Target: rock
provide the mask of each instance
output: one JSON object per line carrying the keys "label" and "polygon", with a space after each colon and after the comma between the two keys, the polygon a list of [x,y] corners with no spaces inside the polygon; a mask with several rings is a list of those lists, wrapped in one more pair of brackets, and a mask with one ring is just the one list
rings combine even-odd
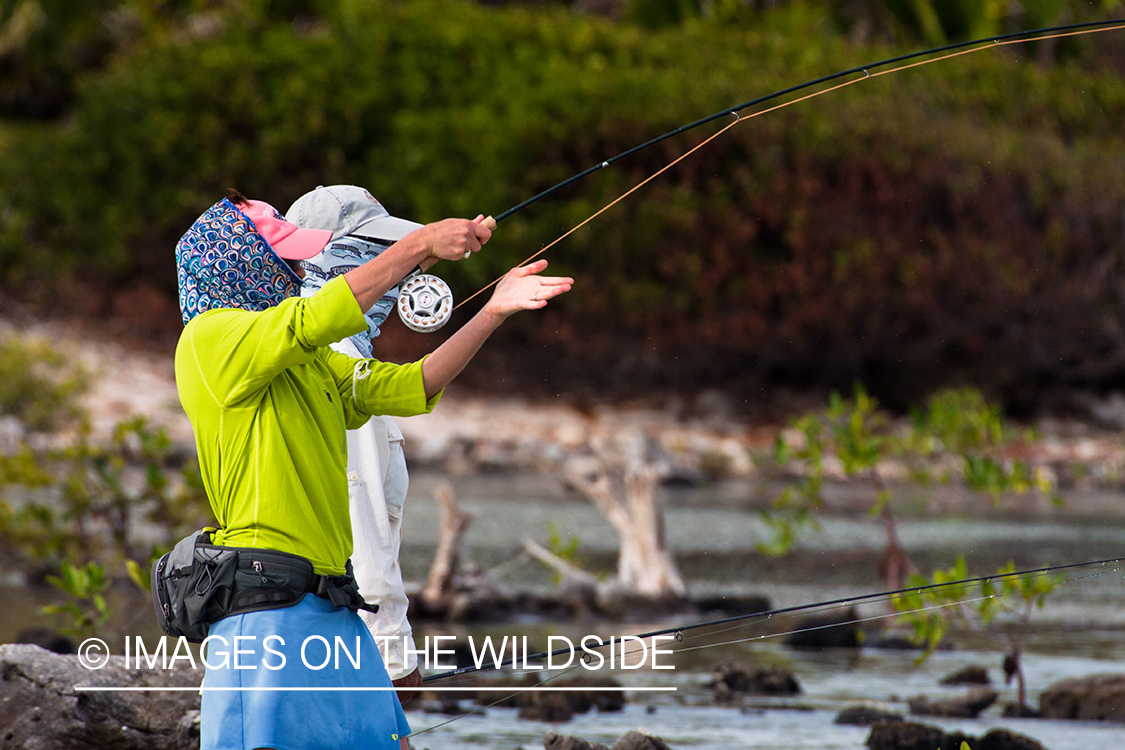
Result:
{"label": "rock", "polygon": [[457,716],[466,714],[470,711],[463,707],[459,700],[447,694],[443,694],[438,700],[426,700],[421,703],[421,708],[424,713],[431,714],[440,714],[452,716]]}
{"label": "rock", "polygon": [[633,730],[622,735],[612,747],[611,750],[672,750],[661,738],[643,733],[639,731]]}
{"label": "rock", "polygon": [[978,688],[972,689],[962,696],[939,700],[932,700],[925,696],[918,696],[907,700],[912,714],[924,716],[934,716],[950,718],[976,718],[984,710],[993,704],[998,699],[998,693],[990,688]]}
{"label": "rock", "polygon": [[167,671],[131,668],[125,669],[125,657],[109,657],[109,662],[99,670],[84,669],[76,656],[55,654],[34,645],[9,644],[0,646],[0,743],[6,749],[65,748],[69,750],[180,750],[198,746],[198,711],[200,700],[198,692],[77,692],[74,686],[144,686],[197,687],[202,680],[203,670],[194,671],[185,665]]}
{"label": "rock", "polygon": [[865,744],[871,750],[959,750],[962,742],[968,742],[974,750],[979,750],[975,744],[976,738],[959,732],[945,733],[941,728],[915,722],[903,721],[885,721],[874,724]]}
{"label": "rock", "polygon": [[1050,686],[1040,697],[1040,715],[1046,719],[1071,719],[1080,720],[1125,722],[1125,674],[1102,674],[1064,680]]}
{"label": "rock", "polygon": [[748,615],[766,612],[771,609],[771,602],[769,598],[763,595],[753,595],[727,594],[723,595],[715,595],[692,597],[690,601],[701,613],[714,614],[720,614],[724,616],[739,615]]}
{"label": "rock", "polygon": [[[882,633],[866,638],[863,643],[864,648],[903,651],[922,651],[922,646],[903,634],[895,633]],[[954,648],[950,643],[943,641],[937,647],[937,651],[950,651]]]}
{"label": "rock", "polygon": [[1001,715],[1006,718],[1041,718],[1040,712],[1029,706],[1012,703],[1005,704]]}
{"label": "rock", "polygon": [[975,742],[970,740],[971,747],[975,750],[1047,750],[1042,744],[1032,738],[1003,729],[992,729]]}
{"label": "rock", "polygon": [[176,728],[177,746],[178,748],[194,750],[200,746],[200,730],[201,712],[198,710],[189,710],[181,719]]}
{"label": "rock", "polygon": [[874,724],[865,744],[871,750],[934,750],[942,747],[944,732],[939,728],[914,722],[902,721],[883,721]]}
{"label": "rock", "polygon": [[842,610],[798,619],[793,632],[784,640],[785,644],[793,648],[808,649],[843,648],[859,648],[861,639],[855,607],[848,607]]}
{"label": "rock", "polygon": [[570,721],[574,717],[574,712],[569,702],[561,693],[542,692],[530,693],[530,700],[518,710],[518,718],[522,719],[557,723]]}
{"label": "rock", "polygon": [[846,705],[836,716],[834,723],[841,725],[869,726],[881,721],[888,721],[903,720],[903,716],[885,704],[873,701],[861,701]]}
{"label": "rock", "polygon": [[550,684],[556,687],[579,688],[577,687],[592,688],[588,691],[582,690],[567,691],[559,693],[569,704],[574,713],[585,713],[596,707],[599,712],[615,712],[623,710],[626,702],[625,692],[615,691],[604,691],[594,689],[607,687],[618,688],[622,687],[621,683],[612,677],[588,676],[582,676],[564,680],[552,681]]}
{"label": "rock", "polygon": [[735,702],[747,695],[787,696],[801,694],[801,688],[795,677],[788,671],[776,666],[765,669],[750,670],[728,665],[721,665],[709,685],[712,689],[716,702],[723,703]]}
{"label": "rock", "polygon": [[562,735],[558,734],[553,731],[548,731],[544,737],[544,746],[545,750],[609,750],[608,746],[598,743],[592,743],[584,739],[569,735]]}
{"label": "rock", "polygon": [[945,676],[940,682],[941,685],[990,685],[991,681],[986,668],[978,665],[970,665],[958,671]]}

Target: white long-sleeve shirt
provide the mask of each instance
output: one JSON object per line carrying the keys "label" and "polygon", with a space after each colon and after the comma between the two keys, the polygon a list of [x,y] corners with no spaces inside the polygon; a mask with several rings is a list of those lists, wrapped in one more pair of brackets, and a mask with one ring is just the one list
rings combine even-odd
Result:
{"label": "white long-sleeve shirt", "polygon": [[[359,612],[377,642],[391,680],[399,679],[413,672],[417,665],[417,655],[404,649],[404,637],[413,645],[412,629],[407,616],[408,603],[398,559],[401,545],[403,507],[408,487],[408,474],[403,449],[404,437],[392,416],[372,417],[363,427],[347,432],[348,456],[347,466],[350,510],[354,547],[351,559],[360,593],[368,603],[379,604],[378,613]],[[352,357],[362,357],[351,340],[346,339],[331,347]]]}

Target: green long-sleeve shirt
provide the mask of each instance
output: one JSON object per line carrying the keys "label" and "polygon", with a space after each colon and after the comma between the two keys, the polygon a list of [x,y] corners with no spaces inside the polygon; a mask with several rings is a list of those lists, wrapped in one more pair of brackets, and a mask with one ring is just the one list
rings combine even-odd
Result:
{"label": "green long-sleeve shirt", "polygon": [[321,574],[341,574],[353,548],[348,506],[346,430],[361,426],[373,414],[408,416],[430,412],[441,395],[426,401],[420,362],[400,366],[371,360],[357,360],[332,351],[327,346],[367,327],[357,301],[342,277],[337,277],[313,297],[289,299],[263,313],[227,308],[210,310],[191,320],[180,337],[174,361],[179,396],[194,429],[204,485],[220,528],[213,541],[221,545],[279,550],[305,556]]}

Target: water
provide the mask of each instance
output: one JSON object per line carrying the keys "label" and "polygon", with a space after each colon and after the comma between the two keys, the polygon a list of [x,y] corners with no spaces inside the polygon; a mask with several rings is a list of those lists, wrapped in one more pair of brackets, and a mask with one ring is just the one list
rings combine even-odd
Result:
{"label": "water", "polygon": [[[811,654],[785,649],[776,638],[677,653],[674,672],[641,671],[617,678],[626,686],[676,685],[677,693],[634,693],[623,713],[589,713],[559,726],[516,719],[516,709],[488,708],[485,716],[463,717],[414,739],[414,747],[540,748],[547,729],[609,744],[627,730],[640,728],[664,738],[673,748],[808,750],[863,747],[870,729],[834,725],[834,717],[845,704],[861,699],[878,700],[908,716],[907,699],[918,694],[939,698],[966,690],[939,686],[940,678],[971,663],[988,667],[994,681],[1001,680],[1002,638],[982,634],[953,633],[956,650],[937,653],[919,666],[913,653],[865,649],[859,654]],[[779,608],[882,590],[875,571],[884,540],[881,524],[863,517],[825,518],[819,531],[804,537],[795,556],[780,561],[761,558],[752,548],[767,532],[756,513],[717,495],[697,491],[666,494],[668,539],[693,593],[765,593]],[[513,484],[487,477],[457,482],[459,505],[475,517],[465,538],[463,557],[485,569],[500,565],[496,579],[517,586],[545,589],[551,585],[549,572],[537,563],[513,564],[525,536],[544,544],[553,530],[564,540],[575,535],[588,568],[612,570],[618,542],[612,529],[591,505],[525,479]],[[901,519],[898,536],[922,569],[951,565],[962,554],[976,573],[989,573],[1011,559],[1023,569],[1121,555],[1125,522],[1073,518],[1058,516],[1023,521],[994,517],[911,517]],[[1061,679],[1125,670],[1125,579],[1119,566],[1075,570],[1034,615],[1023,658],[1031,705],[1037,704],[1040,691]],[[1001,718],[1001,704],[1016,701],[1015,685],[996,685],[1001,699],[978,720],[919,720],[979,736],[999,726],[1034,738],[1051,750],[1125,749],[1125,725]],[[721,663],[782,666],[794,672],[804,691],[792,699],[754,700],[750,709],[716,706],[706,685],[714,668]],[[424,475],[415,478],[405,520],[403,564],[409,578],[423,579],[437,538],[438,509],[428,494],[434,483]],[[525,633],[537,649],[550,633],[607,635],[644,631],[654,624],[605,624],[440,629],[459,637]],[[792,622],[776,621],[685,642],[683,647],[756,636],[789,628]],[[415,705],[409,719],[417,732],[449,718],[420,712]],[[886,614],[885,604],[861,605],[860,616],[878,618]]]}
{"label": "water", "polygon": [[[993,651],[962,650],[936,654],[922,666],[915,666],[913,654],[865,649],[858,657],[847,654],[797,654],[777,646],[757,644],[693,652],[674,672],[636,674],[617,678],[627,686],[674,685],[677,693],[633,693],[624,712],[580,714],[568,723],[555,725],[516,719],[516,709],[489,708],[483,716],[466,716],[411,740],[416,748],[540,748],[546,730],[572,734],[609,745],[625,731],[640,729],[660,736],[674,748],[698,748],[708,750],[806,750],[863,748],[870,729],[833,724],[838,710],[860,697],[882,701],[907,716],[906,698],[921,694],[935,697],[962,692],[964,688],[939,688],[940,677],[970,664],[988,665],[994,678],[999,674],[999,655]],[[998,726],[1035,738],[1051,750],[1087,750],[1125,747],[1125,726],[1107,723],[1004,719],[995,705],[978,720],[944,720],[925,717],[920,721],[980,736]],[[711,664],[725,661],[760,665],[779,664],[793,671],[804,691],[791,699],[754,699],[752,709],[714,706],[707,684]],[[1097,654],[1029,653],[1024,656],[1028,682],[1039,689],[1064,678],[1121,670],[1125,649],[1120,633],[1086,633],[1079,652],[1096,650]],[[414,710],[408,715],[415,732],[440,723],[447,718]],[[1000,687],[1001,702],[1015,700],[1014,689]],[[1038,701],[1038,690],[1032,690],[1032,702]]]}
{"label": "water", "polygon": [[[624,712],[580,715],[560,726],[516,719],[516,709],[489,708],[484,715],[459,719],[414,739],[415,748],[539,748],[548,729],[610,744],[625,731],[640,728],[663,737],[673,748],[809,750],[864,747],[869,729],[834,725],[835,714],[847,703],[861,699],[880,700],[907,715],[906,698],[923,694],[935,698],[965,690],[938,686],[939,678],[969,664],[982,664],[999,681],[1003,641],[983,634],[953,633],[956,650],[938,653],[919,667],[911,653],[865,649],[860,653],[812,654],[785,649],[777,638],[757,638],[792,627],[792,621],[777,618],[712,635],[690,633],[682,648],[750,637],[753,641],[676,653],[673,671],[639,671],[614,675],[626,686],[676,686],[676,693],[633,693]],[[666,523],[671,546],[692,593],[766,594],[778,608],[881,591],[875,570],[884,539],[881,524],[864,516],[824,518],[820,530],[803,538],[794,556],[780,560],[761,557],[753,548],[767,533],[751,504],[728,487],[666,493]],[[463,561],[514,587],[550,590],[552,574],[539,563],[517,559],[525,536],[545,545],[553,529],[563,540],[576,535],[582,562],[589,570],[609,572],[616,562],[617,537],[599,512],[586,502],[566,495],[549,478],[486,476],[454,480],[460,506],[475,516],[465,538]],[[1106,521],[1076,514],[1067,516],[1065,509],[1026,520],[986,513],[974,518],[919,515],[900,518],[899,537],[913,560],[923,569],[950,565],[963,554],[974,573],[989,573],[1010,559],[1027,568],[1116,556],[1125,552],[1125,516]],[[1125,670],[1125,572],[1114,566],[1075,571],[1033,616],[1023,660],[1033,706],[1042,690],[1060,679]],[[1033,737],[1050,750],[1125,749],[1125,725],[1001,719],[998,704],[1015,701],[1015,687],[1000,685],[1001,701],[976,721],[921,720],[978,736],[999,726]],[[713,670],[721,663],[783,667],[795,673],[804,693],[791,699],[755,700],[749,709],[716,706],[706,685]],[[430,492],[443,477],[418,472],[414,475],[406,512],[402,564],[408,580],[424,580],[438,536],[439,512]],[[416,623],[416,637],[449,633],[463,641],[470,635],[527,635],[534,650],[545,646],[547,635],[623,634],[654,629],[669,623],[538,623],[468,628]],[[40,621],[39,607],[58,598],[48,591],[8,588],[0,590],[0,638],[10,639],[19,628]],[[126,622],[110,622],[115,631],[156,637],[155,624],[145,603],[120,590],[113,599]],[[421,712],[416,701],[408,717],[417,732],[449,718]],[[883,618],[885,606],[876,601],[859,607],[861,617]]]}

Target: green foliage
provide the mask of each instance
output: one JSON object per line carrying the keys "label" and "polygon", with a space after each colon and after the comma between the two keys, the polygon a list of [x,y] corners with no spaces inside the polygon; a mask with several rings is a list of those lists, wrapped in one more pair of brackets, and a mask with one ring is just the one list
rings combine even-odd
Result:
{"label": "green foliage", "polygon": [[1077,20],[1101,19],[1120,10],[1121,4],[1118,0],[1015,0],[866,0],[833,0],[834,13],[849,29],[861,23],[933,46],[972,39],[990,37],[1009,32],[1037,29]]}
{"label": "green foliage", "polygon": [[112,584],[103,565],[91,562],[81,567],[77,567],[63,560],[60,566],[60,576],[51,576],[47,579],[54,587],[67,595],[69,601],[61,605],[48,605],[43,608],[44,614],[57,614],[62,613],[70,616],[72,623],[66,630],[79,635],[91,635],[109,619],[111,612],[104,596]]}
{"label": "green foliage", "polygon": [[[547,547],[549,551],[561,559],[578,567],[582,567],[582,557],[579,552],[580,540],[578,536],[572,534],[564,541],[561,536],[560,530],[555,522],[551,522],[549,526],[548,543]],[[553,573],[553,584],[558,585],[562,579],[561,575],[556,569]]]}
{"label": "green foliage", "polygon": [[31,429],[44,430],[55,428],[79,415],[80,411],[74,399],[88,388],[88,377],[81,367],[67,360],[59,351],[42,342],[23,339],[13,334],[0,339],[0,414],[13,414]]}
{"label": "green foliage", "polygon": [[[1006,394],[1058,378],[1089,378],[1082,352],[1097,352],[1098,363],[1124,361],[1114,324],[1122,304],[1109,285],[1086,283],[1124,271],[1117,249],[1125,196],[1125,147],[1117,124],[1125,113],[1125,81],[1093,47],[1057,65],[1029,63],[1018,48],[969,56],[867,82],[740,125],[550,251],[552,267],[576,277],[581,293],[560,298],[546,315],[513,319],[502,335],[536,343],[549,338],[586,374],[654,349],[662,366],[678,353],[685,378],[776,379],[836,387],[860,380],[898,407],[951,382],[991,383]],[[141,280],[174,295],[173,244],[194,219],[232,185],[283,208],[312,186],[343,181],[367,185],[396,214],[420,220],[500,212],[582,169],[711,112],[787,86],[918,46],[859,45],[840,34],[830,13],[814,3],[754,3],[746,24],[732,22],[727,2],[699,3],[701,18],[656,29],[579,15],[562,8],[493,7],[463,2],[153,2],[128,4],[142,19],[140,35],[76,77],[77,98],[67,117],[34,126],[0,123],[0,280],[29,294],[60,277],[77,276],[99,289]],[[504,222],[488,252],[442,269],[461,299],[680,155],[709,130],[703,128],[628,158]],[[978,21],[941,16],[972,4],[928,2],[950,38]]]}
{"label": "green foliage", "polygon": [[[92,560],[109,565],[124,565],[131,578],[146,589],[147,575],[135,576],[131,566],[144,567],[174,541],[200,525],[209,517],[208,505],[195,461],[180,464],[163,430],[150,428],[138,418],[119,423],[109,444],[94,443],[86,426],[79,430],[72,444],[64,448],[38,453],[25,447],[16,457],[0,457],[0,490],[23,487],[24,500],[16,511],[7,503],[0,503],[0,537],[11,550],[21,553],[26,565],[46,564],[53,566]],[[142,520],[156,524],[163,538],[154,549],[143,549],[135,538],[137,526]]]}
{"label": "green foliage", "polygon": [[988,494],[996,504],[1005,493],[1041,492],[1061,502],[1046,472],[1032,470],[1025,462],[1008,458],[1005,453],[1028,436],[1008,427],[997,405],[989,404],[976,389],[953,389],[936,392],[921,409],[912,411],[908,430],[904,432],[878,411],[877,402],[858,385],[851,400],[832,393],[826,411],[807,414],[794,420],[791,430],[778,434],[773,455],[776,466],[790,472],[786,486],[763,515],[770,537],[757,547],[764,554],[779,555],[788,553],[802,529],[808,528],[814,513],[822,508],[826,460],[838,462],[844,478],[861,478],[872,484],[871,516],[887,512],[894,496],[891,488],[882,479],[877,468],[881,462],[894,460],[907,466],[914,482],[927,483],[944,458],[956,457],[962,465],[961,479],[968,491]]}
{"label": "green foliage", "polygon": [[[892,597],[892,605],[901,615],[901,620],[911,628],[911,639],[924,648],[919,662],[929,657],[941,642],[953,624],[976,630],[987,630],[1000,618],[1005,617],[1027,625],[1034,609],[1042,607],[1047,596],[1062,580],[1057,575],[1042,573],[1012,575],[1017,571],[1012,561],[997,571],[996,577],[970,583],[959,583],[970,577],[965,560],[960,556],[954,566],[948,569],[934,571],[930,579],[914,574],[908,581],[909,587],[938,586],[927,590],[910,592]],[[1019,647],[1013,636],[1001,633],[1012,653],[1018,653]]]}

